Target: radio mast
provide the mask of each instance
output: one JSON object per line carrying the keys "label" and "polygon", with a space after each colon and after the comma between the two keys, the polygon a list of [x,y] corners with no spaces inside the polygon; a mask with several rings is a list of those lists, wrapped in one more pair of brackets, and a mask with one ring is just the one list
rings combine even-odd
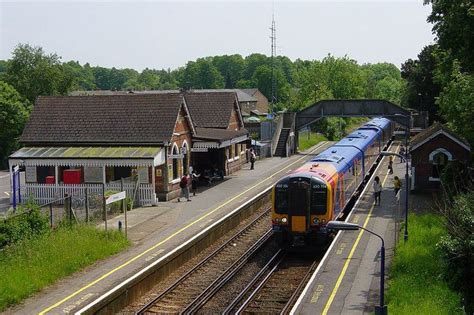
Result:
{"label": "radio mast", "polygon": [[272,12],[272,17],[271,36],[271,77],[272,75],[271,81],[272,79],[271,86],[271,105],[270,114],[273,114],[274,108],[275,103],[276,105],[277,99],[277,95],[276,84],[277,86],[276,77],[275,61],[276,53],[276,29],[274,17],[274,15]]}

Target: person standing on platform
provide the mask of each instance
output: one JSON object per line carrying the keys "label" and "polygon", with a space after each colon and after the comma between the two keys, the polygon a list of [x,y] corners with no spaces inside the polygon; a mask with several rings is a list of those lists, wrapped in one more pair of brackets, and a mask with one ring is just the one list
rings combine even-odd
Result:
{"label": "person standing on platform", "polygon": [[251,166],[250,170],[254,170],[254,162],[255,164],[256,157],[255,153],[253,149],[251,149],[250,152],[250,160]]}
{"label": "person standing on platform", "polygon": [[402,184],[399,178],[397,177],[399,176],[395,176],[393,180],[393,184],[396,198],[402,186]]}
{"label": "person standing on platform", "polygon": [[390,156],[389,158],[389,162],[388,166],[389,174],[393,174],[393,156]]}
{"label": "person standing on platform", "polygon": [[188,200],[186,201],[191,201],[189,194],[188,182],[189,182],[188,174],[184,174],[181,179],[180,181],[181,195],[182,196],[178,197],[178,202],[180,202],[180,197],[184,197]]}
{"label": "person standing on platform", "polygon": [[196,173],[193,169],[191,176],[192,176],[191,181],[192,179],[192,184],[191,182],[192,188],[193,196],[195,196],[197,191],[198,181],[200,174],[196,174]]}
{"label": "person standing on platform", "polygon": [[378,176],[377,175],[374,179],[373,185],[375,201],[375,205],[377,205],[377,200],[380,207],[381,196],[382,186],[380,182],[380,180]]}
{"label": "person standing on platform", "polygon": [[403,161],[403,157],[405,157],[405,148],[402,144],[400,151],[400,156],[401,154],[400,159],[400,163],[404,162]]}

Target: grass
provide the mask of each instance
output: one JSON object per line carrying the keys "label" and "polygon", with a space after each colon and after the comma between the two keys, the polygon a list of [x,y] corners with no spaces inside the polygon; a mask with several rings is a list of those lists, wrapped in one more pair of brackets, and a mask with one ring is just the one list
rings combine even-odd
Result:
{"label": "grass", "polygon": [[95,262],[118,252],[127,247],[129,243],[118,231],[109,232],[107,237],[104,231],[99,231],[94,226],[80,225],[69,228],[62,227],[54,231],[43,234],[33,239],[26,239],[6,248],[0,252],[0,311],[19,302],[35,292],[63,277],[67,276]]}
{"label": "grass", "polygon": [[308,137],[308,132],[300,132],[299,135],[299,151],[303,151],[313,146],[322,141],[326,141],[327,139],[325,136],[319,133],[311,132],[310,131],[309,138]]}
{"label": "grass", "polygon": [[461,305],[461,298],[459,294],[449,288],[445,278],[446,264],[439,249],[435,245],[446,232],[441,217],[433,214],[426,214],[422,215],[409,215],[409,239],[407,243],[399,242],[390,273],[389,287],[387,294],[389,314],[464,314]]}

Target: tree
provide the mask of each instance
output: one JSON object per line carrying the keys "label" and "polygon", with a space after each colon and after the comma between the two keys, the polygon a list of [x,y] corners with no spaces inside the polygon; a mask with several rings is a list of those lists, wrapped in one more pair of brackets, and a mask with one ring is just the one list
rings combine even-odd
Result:
{"label": "tree", "polygon": [[474,74],[461,73],[459,64],[455,63],[451,81],[442,91],[437,102],[441,110],[441,113],[447,121],[450,128],[466,138],[473,147],[474,145],[474,91]]}
{"label": "tree", "polygon": [[188,62],[184,71],[183,76],[181,79],[181,86],[185,88],[204,89],[219,89],[224,87],[224,79],[217,68],[212,64],[211,58],[199,58],[194,62],[192,61]]}
{"label": "tree", "polygon": [[70,76],[73,77],[73,81],[71,89],[74,90],[95,90],[96,86],[94,82],[95,78],[91,68],[87,62],[83,67],[76,61],[70,61],[63,64],[64,71]]}
{"label": "tree", "polygon": [[242,78],[242,74],[245,66],[244,60],[241,55],[237,54],[233,54],[235,55],[231,55],[217,56],[213,57],[212,60],[213,65],[217,68],[224,79],[225,84],[225,88],[232,89],[236,87],[238,81]]}
{"label": "tree", "polygon": [[4,168],[7,164],[7,157],[18,147],[18,143],[17,139],[21,133],[28,118],[30,106],[29,102],[22,97],[12,86],[3,81],[0,81],[0,126],[2,126],[0,129],[0,165]]}
{"label": "tree", "polygon": [[[262,65],[257,67],[252,77],[251,83],[253,87],[257,87],[267,98],[271,103],[272,97],[272,70],[270,66],[266,65]],[[281,69],[275,69],[276,87],[276,102],[286,102],[289,98],[289,93],[290,87],[286,80],[284,75]]]}
{"label": "tree", "polygon": [[33,47],[27,44],[19,44],[14,50],[12,54],[13,58],[9,60],[5,80],[10,84],[21,94],[27,98],[30,102],[34,102],[37,96],[42,95],[51,95],[66,94],[70,89],[73,83],[73,78],[69,72],[65,71],[60,61],[60,57],[55,54],[46,54],[41,47]]}
{"label": "tree", "polygon": [[425,46],[418,56],[418,60],[409,59],[402,65],[401,72],[402,77],[406,80],[406,87],[405,94],[403,97],[403,102],[411,108],[421,111],[429,111],[430,121],[440,120],[441,118],[438,112],[438,107],[435,101],[441,90],[441,86],[435,78],[435,73],[438,66],[438,49],[437,45]]}
{"label": "tree", "polygon": [[432,11],[428,18],[428,22],[433,23],[433,31],[437,36],[437,42],[441,49],[445,50],[451,55],[452,59],[457,59],[460,63],[462,71],[466,71],[470,72],[474,71],[474,2],[471,0],[424,0],[425,5],[431,3],[432,7]]}

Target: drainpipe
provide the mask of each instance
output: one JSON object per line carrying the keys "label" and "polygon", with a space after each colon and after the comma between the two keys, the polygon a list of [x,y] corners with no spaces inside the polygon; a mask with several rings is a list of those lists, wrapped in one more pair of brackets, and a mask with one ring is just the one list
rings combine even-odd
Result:
{"label": "drainpipe", "polygon": [[165,150],[165,160],[163,176],[164,178],[164,183],[163,188],[164,186],[165,199],[168,200],[168,197],[167,197],[169,190],[169,183],[168,164],[168,154],[169,142],[165,142],[164,146]]}

